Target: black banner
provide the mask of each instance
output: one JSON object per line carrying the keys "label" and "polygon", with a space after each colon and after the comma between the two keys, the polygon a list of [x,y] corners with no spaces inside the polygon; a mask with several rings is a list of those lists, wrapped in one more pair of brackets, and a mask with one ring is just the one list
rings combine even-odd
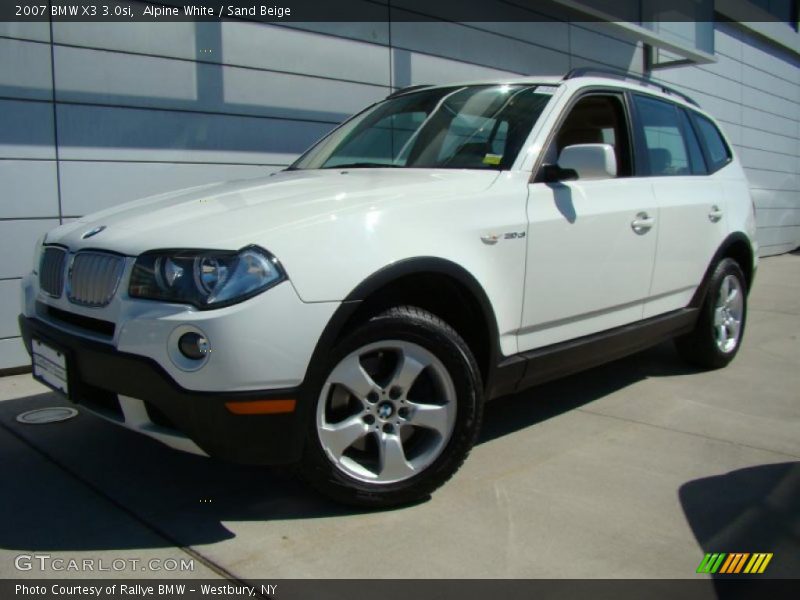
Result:
{"label": "black banner", "polygon": [[350,600],[364,598],[380,600],[485,600],[491,598],[507,600],[573,599],[588,598],[595,600],[661,599],[704,600],[719,598],[786,600],[800,598],[800,580],[772,580],[753,578],[708,579],[699,576],[690,580],[384,580],[267,580],[249,581],[165,579],[143,580],[0,580],[0,596],[5,600],[15,599],[62,600],[97,598],[104,600],[146,599],[161,600],[177,598],[185,600],[220,598],[227,600],[263,599],[288,600]]}
{"label": "black banner", "polygon": [[433,2],[429,0],[164,0],[159,2],[143,0],[0,0],[0,21],[166,22],[173,21],[215,21],[227,19],[243,19],[267,22],[363,22],[444,20],[463,22],[531,22],[561,20],[577,22],[604,21],[622,21],[634,23],[677,22],[709,22],[715,19],[715,8],[725,14],[729,4],[739,21],[764,22],[796,21],[797,15],[775,15],[750,2],[739,0],[440,0]]}

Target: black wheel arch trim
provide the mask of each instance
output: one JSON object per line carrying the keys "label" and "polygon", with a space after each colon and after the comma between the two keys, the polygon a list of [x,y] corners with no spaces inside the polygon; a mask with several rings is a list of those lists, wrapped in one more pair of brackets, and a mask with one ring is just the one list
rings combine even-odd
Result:
{"label": "black wheel arch trim", "polygon": [[494,396],[491,392],[497,384],[496,369],[503,359],[499,344],[499,335],[496,315],[486,292],[475,276],[463,267],[447,259],[429,256],[422,256],[400,260],[384,267],[373,273],[360,282],[346,297],[330,319],[313,352],[303,384],[304,389],[308,387],[309,383],[318,379],[325,364],[325,357],[332,347],[342,336],[349,321],[364,300],[393,282],[410,275],[439,274],[450,277],[462,285],[474,299],[481,311],[483,319],[487,326],[490,343],[488,368],[484,385],[488,397]]}
{"label": "black wheel arch trim", "polygon": [[710,281],[717,264],[726,256],[733,245],[744,242],[749,250],[750,265],[742,265],[742,269],[746,276],[749,272],[749,280],[744,283],[748,286],[746,292],[749,293],[752,286],[756,271],[753,261],[754,257],[752,243],[750,239],[744,232],[737,231],[728,235],[720,245],[709,263],[705,272],[702,280],[688,306],[694,308],[699,308],[703,303],[707,294]]}

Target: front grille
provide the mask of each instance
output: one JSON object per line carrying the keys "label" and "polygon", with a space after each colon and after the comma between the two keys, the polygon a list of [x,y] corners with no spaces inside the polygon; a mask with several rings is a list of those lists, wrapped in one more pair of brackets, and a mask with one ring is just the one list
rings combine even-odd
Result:
{"label": "front grille", "polygon": [[107,305],[115,294],[123,273],[125,262],[124,258],[114,254],[92,251],[83,251],[74,255],[69,269],[68,292],[69,300],[73,303],[85,306],[98,307]]}
{"label": "front grille", "polygon": [[39,281],[40,287],[44,292],[53,297],[58,298],[61,296],[64,283],[64,271],[66,255],[65,249],[57,247],[46,247],[42,256],[39,267]]}

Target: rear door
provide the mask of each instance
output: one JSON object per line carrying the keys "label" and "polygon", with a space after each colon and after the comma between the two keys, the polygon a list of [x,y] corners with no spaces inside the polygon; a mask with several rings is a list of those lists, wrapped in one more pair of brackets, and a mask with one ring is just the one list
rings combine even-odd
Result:
{"label": "rear door", "polygon": [[708,265],[727,232],[724,201],[721,184],[710,177],[706,158],[695,127],[686,109],[672,102],[644,94],[633,94],[633,101],[637,139],[643,150],[643,167],[647,169],[659,209],[659,226],[655,266],[648,300],[645,304],[643,318],[651,317],[687,306],[701,281]]}

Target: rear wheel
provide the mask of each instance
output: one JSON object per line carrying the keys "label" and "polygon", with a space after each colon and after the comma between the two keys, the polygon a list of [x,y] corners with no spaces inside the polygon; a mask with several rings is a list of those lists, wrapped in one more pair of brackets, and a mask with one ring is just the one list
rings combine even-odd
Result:
{"label": "rear wheel", "polygon": [[470,349],[453,329],[434,315],[415,307],[397,307],[375,317],[358,328],[334,349],[325,379],[318,388],[317,402],[309,423],[308,442],[301,469],[303,477],[321,491],[337,500],[356,505],[379,507],[407,503],[424,498],[450,478],[463,462],[474,442],[480,424],[482,404],[480,376]]}
{"label": "rear wheel", "polygon": [[716,267],[710,281],[708,291],[695,328],[691,333],[676,339],[676,346],[682,357],[692,364],[705,368],[720,368],[726,366],[735,356],[739,349],[744,331],[747,312],[747,299],[745,278],[739,264],[733,259],[725,258]]}

